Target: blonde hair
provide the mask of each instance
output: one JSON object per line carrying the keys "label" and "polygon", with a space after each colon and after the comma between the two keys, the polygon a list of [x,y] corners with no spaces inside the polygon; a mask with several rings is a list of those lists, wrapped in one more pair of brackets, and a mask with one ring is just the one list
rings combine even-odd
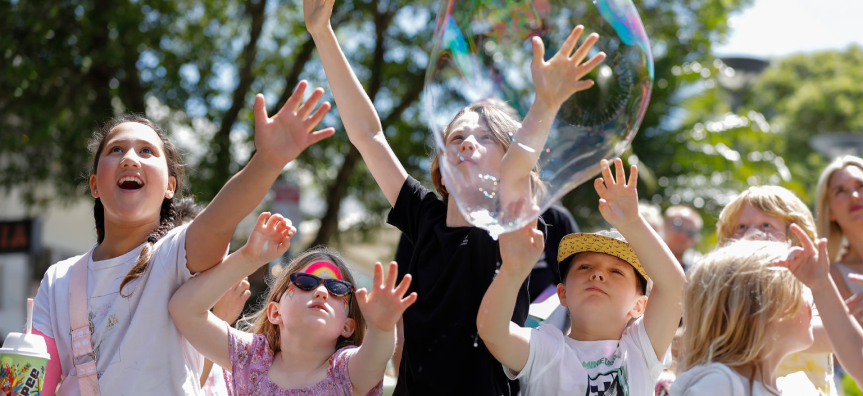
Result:
{"label": "blonde hair", "polygon": [[[486,98],[463,108],[442,131],[443,140],[445,141],[452,131],[452,127],[465,113],[472,112],[479,114],[480,118],[486,122],[495,142],[501,146],[506,153],[512,144],[511,136],[520,128],[517,111],[505,102],[496,98]],[[443,202],[448,202],[449,193],[443,183],[442,178],[439,155],[435,155],[430,164],[431,179],[435,188],[440,195]],[[530,184],[535,196],[535,201],[541,201],[541,195],[544,191],[544,185],[540,178],[538,164],[534,164],[530,174]]]}
{"label": "blonde hair", "polygon": [[828,241],[827,248],[828,252],[828,256],[832,262],[841,260],[842,247],[844,243],[844,234],[839,225],[834,221],[830,220],[831,214],[830,210],[829,189],[830,180],[835,172],[850,166],[855,166],[863,170],[863,159],[851,155],[835,158],[822,172],[819,178],[816,191],[816,209],[817,223],[816,223],[818,234],[826,237]]}
{"label": "blonde hair", "polygon": [[[267,307],[270,302],[276,302],[286,290],[291,282],[290,275],[299,272],[307,265],[324,260],[330,261],[338,267],[345,281],[349,282],[356,287],[356,283],[347,264],[338,252],[325,246],[316,246],[304,252],[287,264],[277,277],[271,279],[267,296],[263,301],[256,312],[242,318],[238,327],[242,330],[252,333],[265,335],[271,349],[275,353],[280,351],[280,334],[278,326],[271,323],[267,315]],[[365,321],[355,297],[352,293],[349,298],[349,306],[348,318],[353,318],[355,322],[355,329],[352,335],[347,338],[340,336],[335,344],[336,350],[350,345],[361,346],[366,329]]]}
{"label": "blonde hair", "polygon": [[794,317],[803,304],[802,285],[787,268],[772,266],[773,260],[786,257],[790,247],[787,242],[757,241],[743,239],[724,246],[705,256],[700,263],[688,273],[683,312],[684,323],[683,350],[680,367],[683,372],[694,366],[715,362],[722,363],[732,368],[745,367],[753,368],[750,383],[756,376],[761,363],[770,351],[771,332],[770,327],[780,322]]}
{"label": "blonde hair", "polygon": [[753,186],[746,190],[729,203],[721,212],[717,224],[717,236],[719,245],[726,244],[734,235],[736,223],[743,208],[747,204],[770,216],[778,218],[785,222],[786,226],[785,230],[787,238],[795,245],[802,245],[796,236],[790,232],[790,224],[795,223],[802,228],[810,239],[814,241],[817,235],[812,214],[808,207],[792,192],[785,188],[777,186]]}

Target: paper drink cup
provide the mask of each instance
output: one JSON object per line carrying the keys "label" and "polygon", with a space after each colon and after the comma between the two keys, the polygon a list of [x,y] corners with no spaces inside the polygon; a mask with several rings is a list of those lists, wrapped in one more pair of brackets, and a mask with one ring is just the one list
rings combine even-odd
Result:
{"label": "paper drink cup", "polygon": [[41,396],[47,361],[50,359],[45,341],[41,335],[18,333],[10,333],[6,338],[2,348],[0,348],[0,395],[11,396]]}

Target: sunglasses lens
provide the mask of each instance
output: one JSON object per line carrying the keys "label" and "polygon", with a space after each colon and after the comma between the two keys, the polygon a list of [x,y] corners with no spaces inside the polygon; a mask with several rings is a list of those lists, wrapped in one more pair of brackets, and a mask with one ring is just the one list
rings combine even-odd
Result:
{"label": "sunglasses lens", "polygon": [[329,281],[326,286],[332,295],[337,296],[343,296],[349,294],[351,291],[350,287],[346,284],[342,282],[336,281]]}
{"label": "sunglasses lens", "polygon": [[313,277],[309,275],[300,273],[301,274],[292,274],[291,277],[292,282],[299,288],[302,290],[309,291],[314,289],[320,284],[320,280]]}

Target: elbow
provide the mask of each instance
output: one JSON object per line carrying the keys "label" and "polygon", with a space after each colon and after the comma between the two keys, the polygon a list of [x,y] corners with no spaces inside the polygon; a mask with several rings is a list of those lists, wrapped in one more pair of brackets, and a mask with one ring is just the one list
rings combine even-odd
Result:
{"label": "elbow", "polygon": [[183,316],[182,304],[178,295],[180,293],[176,293],[170,300],[168,306],[168,310],[171,316],[176,324]]}

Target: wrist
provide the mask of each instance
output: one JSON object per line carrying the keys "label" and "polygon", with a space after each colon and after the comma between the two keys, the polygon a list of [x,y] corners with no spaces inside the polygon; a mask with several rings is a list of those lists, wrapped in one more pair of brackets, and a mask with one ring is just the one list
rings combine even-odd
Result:
{"label": "wrist", "polygon": [[549,115],[553,118],[557,113],[561,107],[562,103],[554,103],[554,102],[541,97],[542,96],[537,95],[531,108],[535,112],[537,116],[541,116],[543,120]]}
{"label": "wrist", "polygon": [[533,268],[533,265],[528,266],[524,265],[520,262],[515,262],[517,261],[503,259],[499,270],[496,277],[506,284],[511,284],[520,285],[527,277]]}
{"label": "wrist", "polygon": [[810,284],[812,285],[807,285],[813,294],[813,298],[817,294],[825,294],[830,292],[835,289],[835,287],[830,276],[826,276],[815,280]]}
{"label": "wrist", "polygon": [[335,34],[329,21],[324,26],[320,26],[310,27],[307,24],[307,28],[313,40],[317,42],[317,40],[329,34]]}

